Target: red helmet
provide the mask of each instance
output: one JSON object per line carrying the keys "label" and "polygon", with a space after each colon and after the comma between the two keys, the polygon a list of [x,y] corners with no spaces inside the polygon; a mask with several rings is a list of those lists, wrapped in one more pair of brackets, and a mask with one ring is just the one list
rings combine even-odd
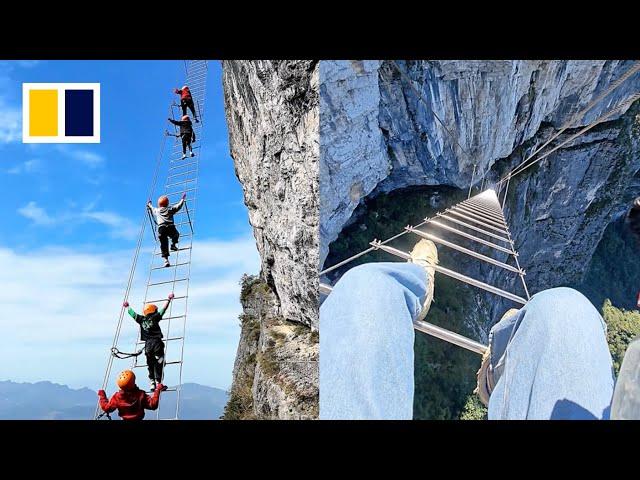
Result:
{"label": "red helmet", "polygon": [[167,207],[169,204],[169,200],[167,196],[165,195],[161,195],[163,196],[159,197],[158,202],[159,207]]}

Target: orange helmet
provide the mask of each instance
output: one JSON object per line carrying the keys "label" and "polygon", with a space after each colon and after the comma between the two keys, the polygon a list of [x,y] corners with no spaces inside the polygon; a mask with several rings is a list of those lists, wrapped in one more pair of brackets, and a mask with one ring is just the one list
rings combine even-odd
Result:
{"label": "orange helmet", "polygon": [[146,304],[144,307],[143,312],[145,316],[150,314],[153,313],[157,312],[157,306],[154,304]]}
{"label": "orange helmet", "polygon": [[188,115],[183,115],[182,120],[182,121],[186,121],[191,119],[190,118]]}
{"label": "orange helmet", "polygon": [[135,385],[135,374],[130,370],[123,370],[119,375],[116,380],[117,386],[123,390],[131,390]]}
{"label": "orange helmet", "polygon": [[169,200],[167,196],[165,195],[161,195],[163,196],[159,197],[158,202],[159,207],[167,207],[169,204]]}

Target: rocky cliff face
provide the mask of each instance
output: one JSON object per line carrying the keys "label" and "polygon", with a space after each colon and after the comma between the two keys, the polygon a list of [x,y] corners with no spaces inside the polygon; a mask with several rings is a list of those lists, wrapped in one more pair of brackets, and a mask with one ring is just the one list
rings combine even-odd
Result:
{"label": "rocky cliff face", "polygon": [[313,418],[317,414],[318,238],[318,160],[319,154],[318,61],[223,61],[223,81],[225,105],[231,152],[237,176],[243,188],[245,202],[262,262],[259,287],[244,288],[242,328],[227,418]]}
{"label": "rocky cliff face", "polygon": [[[464,189],[486,176],[488,185],[519,163],[532,148],[540,144],[630,67],[627,61],[439,61],[397,62],[427,102],[422,102],[391,62],[363,61],[322,62],[321,69],[321,232],[321,263],[326,258],[329,244],[338,236],[363,198],[416,185],[447,185]],[[570,281],[579,276],[609,222],[624,210],[624,204],[637,188],[632,178],[639,167],[636,109],[617,116],[521,175],[512,183],[508,201],[507,216],[534,289]],[[588,113],[577,127],[585,124],[640,89],[640,75],[636,75]],[[452,136],[435,120],[438,115]]]}

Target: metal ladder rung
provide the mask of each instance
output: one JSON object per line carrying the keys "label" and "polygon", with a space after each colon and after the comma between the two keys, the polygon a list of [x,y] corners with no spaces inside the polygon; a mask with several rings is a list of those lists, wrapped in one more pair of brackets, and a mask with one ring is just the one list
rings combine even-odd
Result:
{"label": "metal ladder rung", "polygon": [[470,206],[470,205],[463,202],[458,206],[477,214],[485,216],[488,218],[504,223],[506,223],[504,218],[501,214],[497,214],[485,211],[474,206]]}
{"label": "metal ladder rung", "polygon": [[182,168],[184,167],[198,164],[198,162],[196,161],[188,163],[184,163],[173,161],[170,163],[179,163],[181,164],[175,167],[170,167],[169,170],[170,171],[180,168]]}
{"label": "metal ladder rung", "polygon": [[473,199],[466,200],[461,203],[473,205],[496,213],[502,213],[502,209],[499,205],[499,202],[497,203],[498,207],[492,202],[480,202],[472,198]]}
{"label": "metal ladder rung", "polygon": [[485,226],[492,226],[496,228],[502,229],[504,232],[508,231],[506,225],[489,219],[488,218],[475,213],[471,212],[465,208],[458,206],[454,206],[451,211],[455,213],[461,213],[470,217],[470,219],[474,219],[479,220],[487,224]]}
{"label": "metal ladder rung", "polygon": [[186,315],[176,315],[178,316],[163,317],[161,320],[161,321],[177,319],[186,317]]}
{"label": "metal ladder rung", "polygon": [[[165,342],[179,340],[183,339],[184,337],[180,336],[182,337],[175,337],[163,338],[162,340]],[[143,341],[138,341],[137,340],[136,345],[143,345],[147,342]]]}
{"label": "metal ladder rung", "polygon": [[197,186],[196,188],[187,189],[182,191],[166,193],[164,195],[168,196],[173,195],[178,195],[176,194],[182,195],[183,193],[187,193],[191,191],[195,191],[197,190]]}
{"label": "metal ladder rung", "polygon": [[456,210],[470,215],[476,218],[482,219],[482,220],[499,227],[507,227],[505,221],[502,219],[498,219],[485,213],[481,213],[476,210],[469,207],[465,205],[458,205],[452,208]]}
{"label": "metal ladder rung", "polygon": [[[164,299],[149,300],[145,300],[145,303],[155,303],[160,302],[167,301],[167,298],[162,298]],[[172,301],[174,301],[180,299],[188,298],[188,295],[184,295],[182,296],[178,296],[174,297]]]}
{"label": "metal ladder rung", "polygon": [[189,278],[184,278],[180,279],[166,281],[153,283],[151,283],[146,286],[151,287],[165,284],[181,282],[189,280]]}
{"label": "metal ladder rung", "polygon": [[[174,251],[177,251],[189,250],[193,247],[190,246],[188,247],[182,247],[177,250]],[[156,256],[163,254],[161,253],[163,252],[158,252],[153,254]],[[178,224],[175,226],[179,225],[181,224]],[[164,268],[169,268],[167,267],[166,267]]]}
{"label": "metal ladder rung", "polygon": [[[184,363],[180,360],[176,361],[166,362],[165,361],[164,366],[168,365]],[[139,368],[148,367],[148,365],[146,364],[138,364],[133,367],[134,368]]]}
{"label": "metal ladder rung", "polygon": [[508,235],[508,231],[493,226],[464,214],[451,209],[447,211],[447,213],[455,215],[464,219],[475,223],[481,225],[486,228]]}
{"label": "metal ladder rung", "polygon": [[518,254],[512,250],[506,248],[475,236],[462,231],[450,226],[437,221],[438,220],[431,220],[428,222],[430,226],[431,225],[438,227],[456,234],[469,239],[476,242],[490,247],[503,252],[514,256],[518,256]]}
{"label": "metal ladder rung", "polygon": [[194,173],[198,173],[198,170],[190,170],[188,171],[181,172],[174,174],[170,175],[166,178],[170,178],[182,175],[186,175]]}
{"label": "metal ladder rung", "polygon": [[[497,235],[461,221],[456,218],[451,217],[445,214],[438,214],[436,218],[441,218],[463,226],[470,229],[491,237],[502,241],[508,243],[513,243],[509,239]],[[426,220],[429,221],[429,219]]]}
{"label": "metal ladder rung", "polygon": [[498,210],[496,209],[478,205],[478,204],[466,201],[459,204],[461,205],[473,207],[473,208],[486,213],[494,215],[499,218],[504,219],[504,215],[502,211],[503,210]]}
{"label": "metal ladder rung", "polygon": [[422,237],[461,252],[465,254],[486,262],[500,267],[507,270],[520,274],[525,274],[517,268],[500,261],[466,248],[440,238],[427,232],[407,227],[406,230],[414,233]]}
{"label": "metal ladder rung", "polygon": [[184,262],[170,265],[169,267],[160,266],[158,267],[152,267],[151,271],[152,270],[165,270],[169,269],[173,267],[177,267],[190,264],[192,262],[188,261],[190,262]]}
{"label": "metal ladder rung", "polygon": [[[521,297],[501,289],[467,276],[445,268],[438,265],[430,265],[435,271],[451,277],[463,282],[477,287],[503,297],[524,305],[528,301]],[[411,259],[411,256],[407,253],[386,245],[374,240],[370,245],[377,249],[381,249],[406,260]]]}
{"label": "metal ladder rung", "polygon": [[163,186],[165,187],[163,188],[176,187],[179,185],[183,185],[187,183],[191,183],[196,182],[199,180],[196,178],[188,178],[188,179],[180,181],[180,182],[171,183],[167,185]]}

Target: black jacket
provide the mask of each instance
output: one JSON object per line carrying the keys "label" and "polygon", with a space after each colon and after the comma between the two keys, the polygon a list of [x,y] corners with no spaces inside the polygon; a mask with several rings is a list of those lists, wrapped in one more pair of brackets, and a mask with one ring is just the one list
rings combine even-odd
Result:
{"label": "black jacket", "polygon": [[168,118],[169,121],[173,124],[180,127],[180,136],[187,136],[187,139],[190,135],[192,138],[192,142],[196,142],[196,137],[193,128],[191,120],[185,121],[178,121]]}
{"label": "black jacket", "polygon": [[159,323],[163,316],[164,312],[156,312],[146,316],[136,314],[134,319],[140,326],[140,336],[142,341],[146,341],[152,339],[162,339],[163,335]]}

